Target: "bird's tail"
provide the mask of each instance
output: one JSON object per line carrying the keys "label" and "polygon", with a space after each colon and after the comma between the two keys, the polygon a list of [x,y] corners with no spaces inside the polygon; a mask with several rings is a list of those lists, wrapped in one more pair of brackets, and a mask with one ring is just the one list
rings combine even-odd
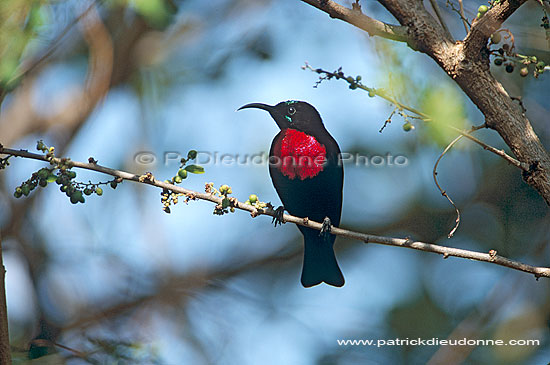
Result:
{"label": "bird's tail", "polygon": [[327,237],[319,236],[319,231],[309,228],[305,228],[302,232],[304,235],[304,256],[301,282],[304,287],[311,287],[319,284],[323,282],[333,286],[340,287],[344,285],[345,281],[342,273],[339,267],[334,253],[333,246],[335,236],[330,235]]}

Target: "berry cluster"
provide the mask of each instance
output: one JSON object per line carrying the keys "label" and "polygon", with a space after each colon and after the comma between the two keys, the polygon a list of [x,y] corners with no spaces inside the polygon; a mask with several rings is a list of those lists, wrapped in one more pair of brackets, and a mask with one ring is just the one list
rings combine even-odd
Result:
{"label": "berry cluster", "polygon": [[205,186],[205,192],[208,194],[216,195],[223,198],[220,204],[216,205],[214,209],[213,214],[217,215],[221,215],[231,212],[235,212],[235,207],[237,204],[237,199],[233,197],[229,197],[230,194],[232,194],[232,189],[227,185],[221,185],[219,190],[214,188],[214,183],[207,183]]}
{"label": "berry cluster", "polygon": [[[205,172],[203,167],[199,165],[194,164],[185,166],[190,160],[196,159],[197,155],[197,150],[190,150],[187,155],[187,158],[183,158],[179,161],[181,162],[180,168],[175,176],[170,180],[165,180],[165,183],[172,184],[180,184],[183,180],[187,178],[188,173],[201,174]],[[177,193],[165,188],[161,193],[161,202],[163,205],[163,211],[167,213],[171,213],[170,205],[178,203],[179,197],[185,195],[181,193]],[[187,202],[190,198],[189,196],[186,201]]]}
{"label": "berry cluster", "polygon": [[536,78],[545,71],[546,63],[543,61],[538,60],[536,56],[531,56],[519,54],[514,52],[514,43],[512,34],[507,29],[501,29],[493,34],[491,37],[491,44],[499,44],[502,39],[501,32],[505,32],[507,34],[503,38],[510,43],[503,43],[501,47],[497,49],[491,49],[490,51],[491,55],[495,56],[493,63],[497,66],[504,65],[506,73],[513,73],[515,69],[519,68],[519,73],[521,77],[525,77],[529,75],[529,67],[533,68],[533,76]]}
{"label": "berry cluster", "polygon": [[267,207],[268,207],[269,203],[261,202],[258,198],[256,194],[251,194],[248,199],[245,203],[246,204],[254,206],[256,209],[261,210]]}
{"label": "berry cluster", "polygon": [[[9,158],[12,156],[6,156],[8,157],[0,158],[0,170],[5,169],[8,165],[9,167]],[[0,143],[0,147],[2,147],[1,145]]]}
{"label": "berry cluster", "polygon": [[45,187],[50,183],[54,182],[60,186],[60,190],[65,193],[73,204],[84,203],[85,199],[84,195],[88,196],[94,193],[99,196],[103,195],[103,190],[100,185],[110,184],[112,188],[116,188],[117,183],[123,181],[119,178],[107,182],[93,183],[84,183],[75,181],[77,174],[71,170],[72,166],[68,158],[56,159],[54,153],[56,148],[46,146],[41,140],[37,144],[37,149],[45,153],[47,159],[53,167],[49,168],[42,168],[32,174],[30,178],[15,189],[14,196],[18,198],[29,195],[37,186]]}

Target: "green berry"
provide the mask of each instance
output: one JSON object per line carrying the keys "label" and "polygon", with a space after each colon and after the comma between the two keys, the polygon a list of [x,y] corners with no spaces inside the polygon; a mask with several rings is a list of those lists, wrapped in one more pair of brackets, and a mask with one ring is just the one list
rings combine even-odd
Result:
{"label": "green berry", "polygon": [[489,9],[488,6],[484,5],[480,5],[482,6],[479,6],[478,10],[478,14],[481,14],[482,17]]}
{"label": "green berry", "polygon": [[182,182],[182,178],[178,175],[180,174],[176,175],[173,179],[173,181],[177,184],[181,183]]}
{"label": "green berry", "polygon": [[27,184],[23,184],[21,187],[21,191],[23,195],[28,196],[29,194],[31,189],[30,188]]}
{"label": "green berry", "polygon": [[20,198],[22,196],[22,192],[21,191],[17,191],[17,189],[14,193],[14,197],[16,198]]}
{"label": "green berry", "polygon": [[44,179],[44,180],[48,178],[50,173],[50,171],[44,168],[38,171],[37,175],[40,179]]}
{"label": "green berry", "polygon": [[362,76],[361,75],[357,75],[356,77],[356,81],[358,82],[362,80]]}
{"label": "green berry", "polygon": [[520,76],[525,77],[528,75],[529,71],[527,67],[523,67],[520,71]]}
{"label": "green berry", "polygon": [[540,61],[536,64],[536,68],[543,69],[545,67],[545,63],[544,61]]}
{"label": "green berry", "polygon": [[102,188],[98,187],[95,189],[95,193],[99,196],[100,196],[104,193],[103,192]]}
{"label": "green berry", "polygon": [[349,88],[353,90],[356,89],[357,89],[357,84],[355,83],[353,83],[349,85]]}
{"label": "green berry", "polygon": [[92,189],[88,188],[85,188],[84,190],[84,194],[88,196],[92,194]]}
{"label": "green berry", "polygon": [[514,65],[512,64],[507,64],[505,68],[506,72],[511,73],[514,71]]}
{"label": "green berry", "polygon": [[414,125],[412,123],[408,122],[407,122],[402,126],[404,127],[402,127],[404,131],[408,132],[414,129]]}
{"label": "green berry", "polygon": [[186,179],[187,177],[188,172],[184,169],[180,169],[178,172],[178,176],[182,179]]}
{"label": "green berry", "polygon": [[229,199],[225,198],[222,201],[222,209],[223,209],[227,208],[230,204],[230,203]]}
{"label": "green berry", "polygon": [[68,197],[69,197],[75,192],[75,188],[71,185],[67,185],[66,190],[65,192]]}
{"label": "green berry", "polygon": [[355,82],[354,81],[354,80],[351,76],[347,76],[349,77],[346,77],[346,81],[350,82],[351,83]]}
{"label": "green berry", "polygon": [[503,59],[499,58],[495,58],[494,63],[497,66],[501,66],[503,63]]}
{"label": "green berry", "polygon": [[369,90],[368,92],[368,96],[371,97],[371,98],[375,96],[375,92],[373,90]]}
{"label": "green berry", "polygon": [[258,199],[257,195],[253,194],[251,194],[248,199],[251,204],[255,204],[256,203]]}
{"label": "green berry", "polygon": [[191,160],[196,158],[197,156],[197,151],[195,150],[190,150],[188,153],[187,158]]}
{"label": "green berry", "polygon": [[43,179],[40,179],[39,184],[42,187],[46,187],[48,183],[47,180]]}
{"label": "green berry", "polygon": [[70,199],[71,203],[75,204],[82,200],[84,199],[81,191],[77,190],[71,194]]}

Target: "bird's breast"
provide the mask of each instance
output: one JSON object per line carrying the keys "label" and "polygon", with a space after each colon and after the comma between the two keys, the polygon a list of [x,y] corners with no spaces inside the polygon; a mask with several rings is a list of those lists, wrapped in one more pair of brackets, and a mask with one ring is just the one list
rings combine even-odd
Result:
{"label": "bird's breast", "polygon": [[290,179],[298,178],[302,180],[315,177],[323,170],[327,160],[326,155],[326,149],[324,145],[318,142],[316,138],[303,132],[291,128],[282,130],[275,142],[273,153],[274,160],[269,162],[275,164],[282,174]]}

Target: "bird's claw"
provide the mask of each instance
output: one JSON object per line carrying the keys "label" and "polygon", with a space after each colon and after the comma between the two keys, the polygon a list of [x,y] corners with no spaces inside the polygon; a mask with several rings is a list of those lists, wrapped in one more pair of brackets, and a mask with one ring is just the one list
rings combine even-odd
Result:
{"label": "bird's claw", "polygon": [[283,206],[279,206],[279,207],[275,209],[275,215],[272,220],[272,225],[273,223],[276,228],[278,226],[276,225],[281,225],[285,223],[283,215],[284,215],[284,210],[285,210]]}
{"label": "bird's claw", "polygon": [[325,217],[323,221],[321,230],[320,231],[319,236],[324,236],[322,237],[328,238],[332,228],[331,221],[329,217]]}

